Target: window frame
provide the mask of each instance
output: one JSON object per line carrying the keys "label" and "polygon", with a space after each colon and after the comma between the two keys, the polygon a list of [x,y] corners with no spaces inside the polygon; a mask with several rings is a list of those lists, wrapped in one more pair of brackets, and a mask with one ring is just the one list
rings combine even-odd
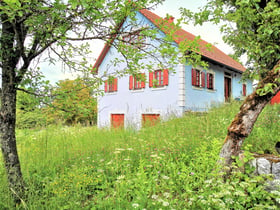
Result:
{"label": "window frame", "polygon": [[207,86],[206,86],[208,90],[214,91],[215,89],[215,73],[212,71],[207,71],[206,74]]}
{"label": "window frame", "polygon": [[146,77],[145,73],[138,73],[138,74],[134,76],[132,75],[129,76],[129,90],[140,90],[145,88],[145,85]]}
{"label": "window frame", "polygon": [[169,70],[167,69],[158,69],[152,72],[149,72],[149,87],[152,88],[159,88],[164,87],[169,85]]}
{"label": "window frame", "polygon": [[205,71],[201,69],[196,68],[192,68],[191,76],[192,80],[192,86],[196,88],[205,88]]}
{"label": "window frame", "polygon": [[113,78],[107,79],[104,84],[104,92],[107,93],[114,93],[118,91],[118,78],[114,77]]}
{"label": "window frame", "polygon": [[243,83],[242,86],[242,96],[246,97],[247,95],[247,84]]}

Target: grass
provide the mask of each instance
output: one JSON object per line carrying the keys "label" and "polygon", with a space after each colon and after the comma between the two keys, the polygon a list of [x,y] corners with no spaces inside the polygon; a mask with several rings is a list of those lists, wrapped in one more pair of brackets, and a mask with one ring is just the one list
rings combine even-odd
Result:
{"label": "grass", "polygon": [[[274,209],[274,195],[263,190],[262,185],[263,179],[256,180],[237,173],[232,179],[226,182],[222,182],[216,163],[219,151],[226,134],[226,129],[237,112],[240,104],[235,103],[211,109],[208,113],[188,113],[183,118],[171,120],[157,125],[153,127],[145,128],[138,132],[131,130],[99,130],[94,127],[50,127],[46,129],[34,130],[17,130],[18,147],[23,173],[28,189],[28,197],[26,201],[26,208],[31,209],[206,209],[228,209],[232,208],[245,209],[256,207]],[[272,153],[275,142],[278,141],[280,106],[269,106],[260,117],[251,136],[247,139],[245,145],[252,144],[255,151],[263,151],[268,148]],[[3,163],[0,160],[0,209],[13,209],[7,186]]]}

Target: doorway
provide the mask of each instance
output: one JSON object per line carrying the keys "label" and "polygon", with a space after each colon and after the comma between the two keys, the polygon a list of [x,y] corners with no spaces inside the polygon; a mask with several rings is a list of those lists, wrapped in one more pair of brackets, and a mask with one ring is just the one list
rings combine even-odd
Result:
{"label": "doorway", "polygon": [[224,79],[224,92],[225,102],[230,102],[231,96],[231,77],[225,76]]}

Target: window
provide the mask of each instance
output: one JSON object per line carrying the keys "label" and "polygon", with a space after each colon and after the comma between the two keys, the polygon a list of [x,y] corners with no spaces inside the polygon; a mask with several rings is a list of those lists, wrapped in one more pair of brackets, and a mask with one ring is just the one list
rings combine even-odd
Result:
{"label": "window", "polygon": [[243,84],[242,87],[242,95],[245,96],[248,94],[245,92],[247,92],[246,88],[246,84]]}
{"label": "window", "polygon": [[142,114],[142,126],[144,127],[153,126],[157,124],[159,121],[160,123],[160,114]]}
{"label": "window", "polygon": [[114,128],[124,128],[124,114],[111,114],[111,127]]}
{"label": "window", "polygon": [[214,74],[212,73],[207,73],[207,88],[211,90],[214,90]]}
{"label": "window", "polygon": [[201,87],[204,88],[205,86],[205,72],[200,70],[194,69],[192,69],[192,85],[197,87]]}
{"label": "window", "polygon": [[104,89],[105,93],[112,92],[117,92],[117,78],[112,78],[108,79],[106,82],[105,80],[105,85]]}
{"label": "window", "polygon": [[134,76],[131,75],[129,78],[129,89],[132,90],[136,90],[145,88],[145,74],[143,73],[139,73],[141,74],[138,74]]}
{"label": "window", "polygon": [[169,73],[168,69],[163,69],[165,70],[157,70],[153,72],[150,72],[149,75],[149,87],[160,87],[167,86],[169,81],[168,82]]}

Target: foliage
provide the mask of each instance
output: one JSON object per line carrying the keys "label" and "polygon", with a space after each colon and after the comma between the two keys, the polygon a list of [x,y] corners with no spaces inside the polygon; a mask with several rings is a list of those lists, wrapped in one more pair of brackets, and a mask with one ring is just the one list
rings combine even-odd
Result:
{"label": "foliage", "polygon": [[[99,130],[94,127],[51,127],[37,131],[24,129],[17,132],[19,150],[23,168],[23,172],[27,182],[29,198],[26,204],[27,208],[34,209],[48,208],[54,209],[161,209],[277,209],[274,202],[278,195],[277,192],[268,193],[263,188],[267,178],[259,176],[251,177],[252,168],[246,167],[247,174],[236,171],[225,183],[219,171],[217,161],[218,155],[228,124],[236,112],[240,103],[234,103],[218,108],[213,108],[207,113],[189,113],[181,119],[174,119],[137,132],[128,130]],[[1,180],[0,203],[1,208],[8,208],[13,205],[7,194],[6,180],[2,165],[0,172]],[[270,112],[276,115],[277,109],[273,109],[264,112],[260,119],[264,120]],[[264,137],[264,141],[270,142],[269,138]],[[251,158],[246,155],[247,161]],[[240,166],[239,160],[236,166]],[[262,128],[264,133],[266,128]]]}
{"label": "foliage", "polygon": [[182,14],[187,20],[191,19],[195,21],[196,24],[201,24],[206,21],[210,21],[216,24],[221,24],[221,30],[224,34],[224,41],[234,48],[236,58],[242,56],[240,55],[246,54],[248,59],[247,63],[249,67],[246,75],[256,79],[264,78],[267,72],[272,69],[280,58],[280,47],[279,43],[280,25],[279,21],[280,9],[280,2],[276,0],[264,1],[266,0],[215,0],[213,1],[209,1],[207,5],[198,13],[194,14],[190,11],[186,9],[181,9]]}
{"label": "foliage", "polygon": [[97,110],[96,98],[93,97],[93,91],[91,87],[87,87],[82,79],[76,79],[74,80],[67,80],[59,81],[56,88],[53,90],[52,95],[54,95],[54,98],[51,104],[46,110],[48,114],[48,118],[54,119],[54,121],[60,121],[64,122],[68,125],[72,125],[77,123],[90,124],[96,124]]}
{"label": "foliage", "polygon": [[23,129],[26,128],[32,128],[46,126],[47,120],[46,116],[40,108],[40,103],[37,97],[21,91],[18,91],[17,96],[17,119],[16,124],[17,128]]}

